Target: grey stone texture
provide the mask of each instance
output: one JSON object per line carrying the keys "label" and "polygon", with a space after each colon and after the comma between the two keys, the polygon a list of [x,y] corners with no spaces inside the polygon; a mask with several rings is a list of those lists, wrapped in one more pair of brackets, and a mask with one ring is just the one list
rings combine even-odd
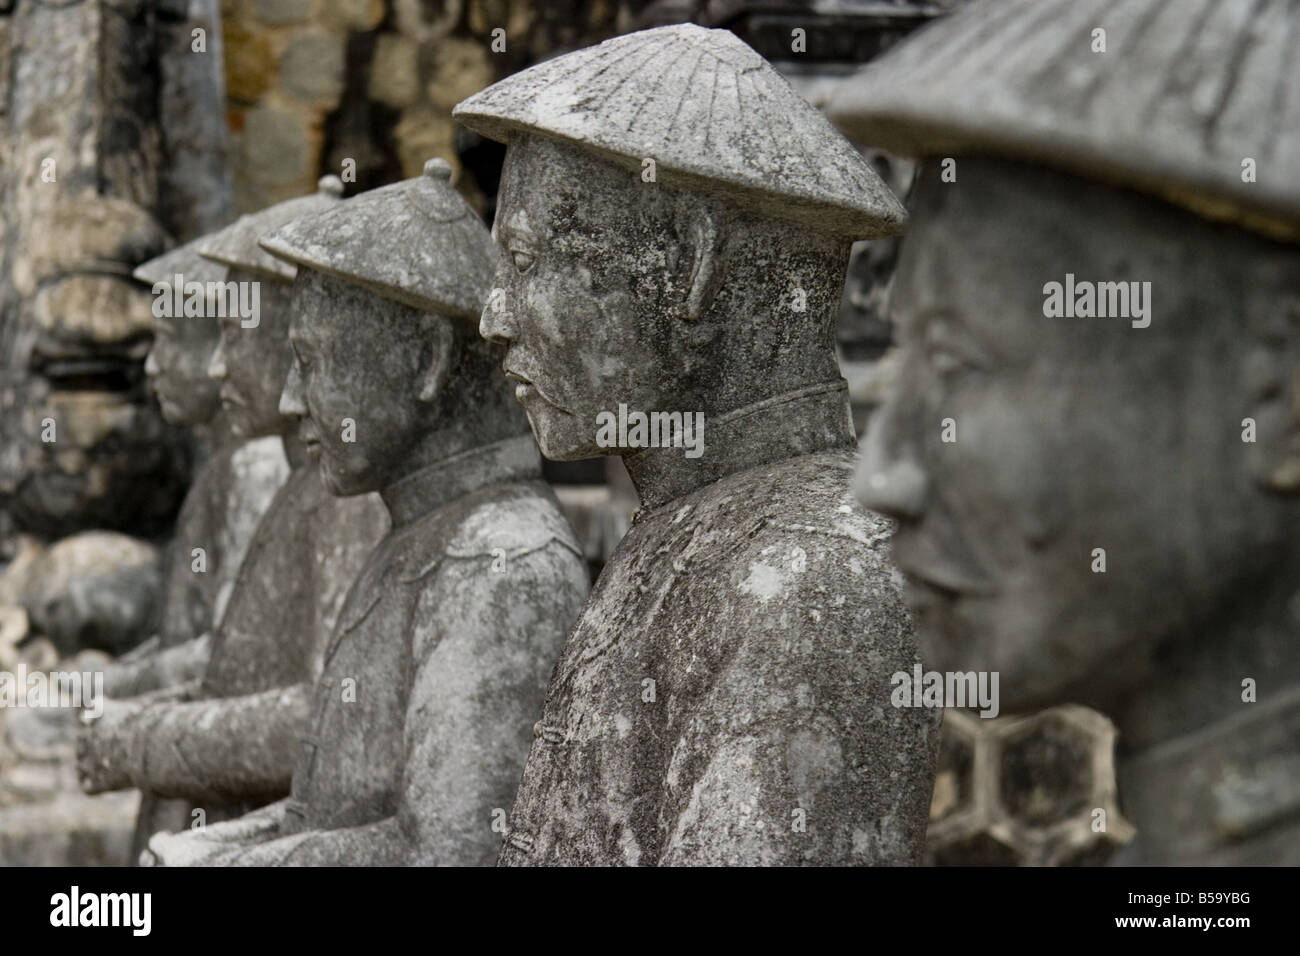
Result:
{"label": "grey stone texture", "polygon": [[[686,25],[641,32],[553,60],[501,82],[456,107],[457,119],[508,144],[496,222],[498,299],[482,312],[482,334],[506,347],[505,364],[544,454],[561,461],[619,453],[637,489],[642,508],[605,568],[554,672],[499,860],[505,864],[903,864],[919,862],[938,743],[938,713],[890,707],[889,675],[912,666],[916,649],[889,558],[890,524],[853,503],[848,484],[854,440],[844,382],[834,361],[833,330],[851,239],[894,234],[903,226],[902,208],[855,151],[755,53],[728,33]],[[597,440],[597,414],[624,406],[645,412],[679,410],[705,416],[703,452]],[[643,177],[643,157],[657,160],[654,180]]]}
{"label": "grey stone texture", "polygon": [[1063,705],[1023,717],[983,718],[956,708],[945,711],[941,749],[926,842],[926,862],[935,865],[997,866],[1104,865],[1133,837],[1133,827],[1119,810],[1114,754],[1117,733],[1114,724],[1101,713],[1076,705]]}
{"label": "grey stone texture", "polygon": [[[283,228],[263,244],[299,265],[293,301],[295,362],[283,394],[281,410],[301,418],[302,435],[319,462],[321,481],[342,500],[378,488],[392,520],[392,531],[378,544],[351,590],[324,649],[324,669],[312,692],[310,729],[302,739],[290,799],[239,821],[151,841],[149,860],[167,864],[491,864],[551,668],[588,588],[582,555],[551,491],[540,479],[540,458],[499,368],[500,350],[477,337],[475,305],[484,299],[492,254],[486,230],[447,182],[446,166],[431,165],[429,175],[364,195]],[[337,427],[345,414],[357,426],[351,439]]]}
{"label": "grey stone texture", "polygon": [[[126,278],[132,267],[162,250],[167,233],[183,239],[217,226],[228,213],[220,74],[220,31],[215,0],[196,0],[188,14],[209,26],[218,51],[214,57],[189,53],[189,21],[143,3],[19,3],[0,17],[3,75],[0,85],[0,178],[5,215],[0,228],[0,503],[19,527],[49,537],[94,527],[151,535],[162,533],[175,513],[187,479],[188,451],[182,432],[167,427],[140,384],[148,331],[147,299]],[[42,441],[42,421],[56,421],[58,440]]]}
{"label": "grey stone texture", "polygon": [[[1300,661],[1294,650],[1300,464],[1296,452],[1300,203],[1287,105],[1277,94],[1298,51],[1300,11],[1292,4],[1228,2],[1028,3],[974,4],[866,67],[832,104],[831,115],[865,143],[924,154],[892,296],[901,349],[895,389],[871,421],[855,486],[861,501],[898,519],[895,548],[929,665],[942,669],[1000,671],[1004,711],[1017,712],[1070,699],[1097,708],[1117,724],[1120,804],[1138,830],[1121,861],[1153,864],[1298,863],[1295,711]],[[1049,284],[1069,275],[1088,282],[1147,283],[1147,315],[1061,317],[1045,307]],[[1108,53],[1093,52],[1090,30],[1108,27]],[[1242,179],[1245,157],[1260,160],[1257,182]],[[943,418],[953,417],[958,440],[941,441]],[[956,161],[956,181],[943,180],[941,159]]]}

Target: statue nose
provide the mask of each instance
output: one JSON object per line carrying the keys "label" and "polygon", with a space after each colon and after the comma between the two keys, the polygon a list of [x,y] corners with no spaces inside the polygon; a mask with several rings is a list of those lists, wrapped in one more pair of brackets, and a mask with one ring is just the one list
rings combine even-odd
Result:
{"label": "statue nose", "polygon": [[909,458],[893,454],[888,444],[884,422],[873,422],[862,445],[861,455],[853,480],[853,491],[858,500],[868,508],[901,519],[917,519],[925,508],[928,480],[922,468]]}
{"label": "statue nose", "polygon": [[482,311],[479,329],[481,337],[491,342],[501,344],[509,344],[514,337],[514,328],[513,317],[506,309],[495,308],[491,303]]}

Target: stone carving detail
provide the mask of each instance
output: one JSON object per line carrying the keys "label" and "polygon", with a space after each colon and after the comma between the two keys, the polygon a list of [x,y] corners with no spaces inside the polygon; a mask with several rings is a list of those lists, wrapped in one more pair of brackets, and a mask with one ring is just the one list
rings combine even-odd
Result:
{"label": "stone carving detail", "polygon": [[955,13],[868,66],[831,101],[830,115],[861,142],[923,157],[892,295],[901,344],[895,389],[870,423],[855,488],[862,502],[898,518],[896,551],[930,665],[1000,672],[1008,712],[1073,700],[1107,713],[1120,730],[1120,799],[1138,834],[1119,859],[1154,864],[1293,863],[1300,859],[1296,767],[1300,656],[1294,653],[1296,526],[1300,513],[1296,360],[1300,349],[1300,147],[1291,63],[1300,55],[1300,10],[1293,4],[1008,0]]}
{"label": "stone carving detail", "polygon": [[[833,356],[833,327],[852,238],[897,234],[903,209],[854,149],[757,54],[730,34],[683,24],[633,34],[526,69],[459,104],[453,115],[479,133],[508,142],[495,227],[499,266],[480,330],[506,347],[505,364],[544,454],[562,460],[621,454],[637,489],[642,510],[608,561],[552,678],[499,862],[510,864],[906,863],[919,861],[938,736],[937,713],[889,707],[889,674],[914,662],[911,628],[892,580],[887,522],[852,505],[847,485],[853,442],[846,391]],[[694,444],[597,433],[602,418],[630,410],[668,413],[703,428]]]}

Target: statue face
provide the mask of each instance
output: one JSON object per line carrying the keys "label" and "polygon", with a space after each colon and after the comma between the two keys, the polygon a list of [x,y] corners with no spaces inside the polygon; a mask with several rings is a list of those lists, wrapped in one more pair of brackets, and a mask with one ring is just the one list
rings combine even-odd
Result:
{"label": "statue face", "polygon": [[[1156,644],[1199,628],[1276,574],[1292,549],[1294,500],[1266,493],[1251,462],[1256,446],[1242,442],[1242,419],[1274,420],[1265,402],[1281,400],[1259,378],[1269,351],[1242,314],[1249,293],[1251,249],[1235,230],[1213,226],[1158,202],[1029,167],[962,158],[959,184],[943,184],[931,166],[918,184],[912,225],[895,278],[893,313],[902,362],[895,392],[871,420],[854,489],[864,504],[899,519],[894,551],[927,651],[926,666],[1000,671],[1005,711],[1017,711],[1066,698],[1099,705],[1143,679]],[[1063,281],[1069,272],[1084,281],[1150,281],[1151,325],[1136,329],[1127,318],[1045,317],[1045,283]]]}
{"label": "statue face", "polygon": [[311,455],[318,458],[323,482],[334,495],[354,495],[382,488],[406,474],[403,463],[435,423],[421,393],[427,370],[438,346],[431,341],[430,324],[443,320],[376,295],[342,280],[301,268],[293,285],[291,340],[294,359],[281,401],[282,412],[302,419],[300,433]]}
{"label": "statue face", "polygon": [[150,297],[138,283],[118,276],[69,274],[47,283],[13,308],[0,327],[0,506],[15,517],[17,526],[43,536],[60,536],[90,527],[117,529],[149,535],[166,533],[188,481],[188,454],[183,434],[169,427],[145,385],[144,362],[150,343]]}
{"label": "statue face", "polygon": [[212,419],[220,407],[219,384],[208,376],[208,370],[219,335],[215,320],[204,318],[178,318],[156,317],[153,322],[153,342],[145,364],[145,371],[166,420],[171,424],[194,425],[206,423]]}
{"label": "statue face", "polygon": [[527,413],[541,451],[554,460],[573,460],[618,452],[596,444],[597,415],[625,403],[633,410],[665,409],[661,396],[678,409],[699,408],[684,379],[686,325],[680,314],[692,268],[684,241],[673,233],[684,197],[641,182],[640,176],[551,141],[524,136],[510,144],[504,167],[493,234],[499,255],[493,293],[483,313],[480,330],[484,337],[508,346],[503,367]]}
{"label": "statue face", "polygon": [[278,411],[280,393],[287,377],[292,356],[288,342],[288,303],[290,284],[231,267],[226,282],[259,282],[259,312],[257,325],[245,328],[239,315],[218,318],[220,336],[208,368],[209,377],[219,383],[220,398],[234,436],[245,439],[283,433],[287,424]]}

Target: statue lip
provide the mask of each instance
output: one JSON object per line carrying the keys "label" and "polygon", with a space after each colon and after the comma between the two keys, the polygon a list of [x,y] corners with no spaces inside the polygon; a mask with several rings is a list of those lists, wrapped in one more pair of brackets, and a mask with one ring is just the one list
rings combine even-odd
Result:
{"label": "statue lip", "polygon": [[530,391],[547,403],[562,411],[568,412],[569,410],[549,396],[535,381],[524,375],[515,371],[507,366],[503,366],[506,378],[516,383],[516,398],[521,401],[526,394]]}
{"label": "statue lip", "polygon": [[996,587],[982,581],[968,573],[940,560],[924,560],[924,548],[907,548],[895,535],[893,554],[895,562],[911,584],[921,584],[925,590],[953,601],[963,596],[989,596],[997,592]]}

